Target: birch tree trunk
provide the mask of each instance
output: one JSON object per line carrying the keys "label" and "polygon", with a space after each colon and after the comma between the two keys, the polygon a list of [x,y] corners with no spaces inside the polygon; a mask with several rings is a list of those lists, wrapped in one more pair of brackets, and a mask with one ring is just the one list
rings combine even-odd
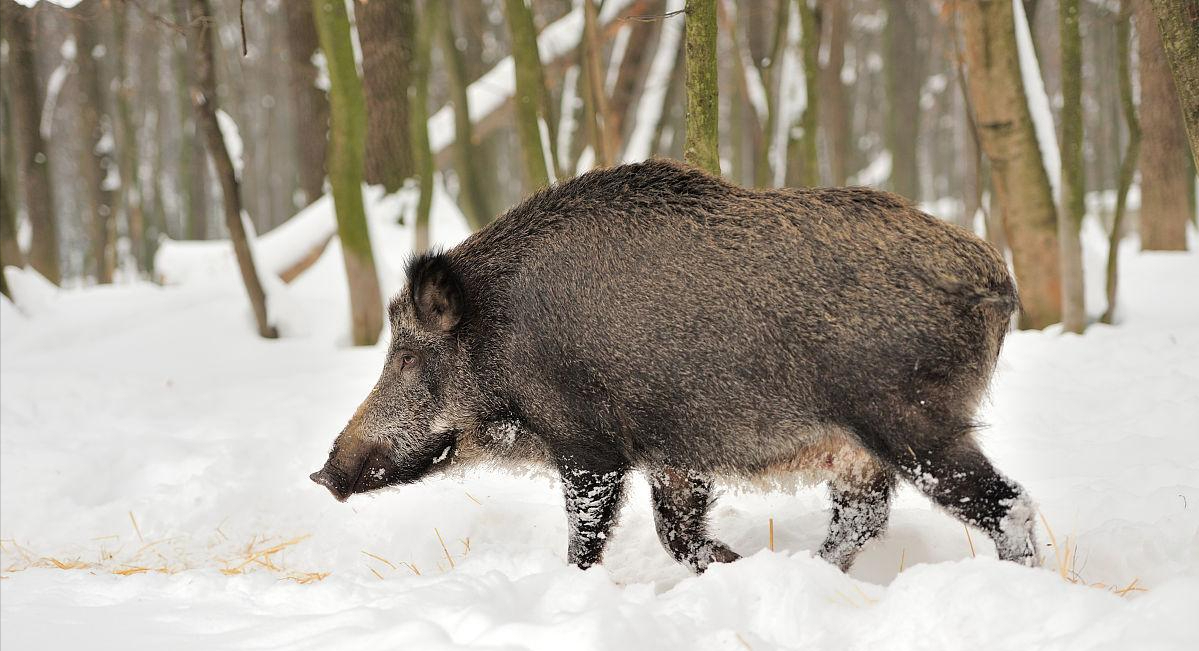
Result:
{"label": "birch tree trunk", "polygon": [[718,105],[716,50],[717,21],[716,0],[686,0],[685,35],[686,93],[687,94],[684,157],[689,164],[702,168],[717,176],[721,175],[718,142]]}
{"label": "birch tree trunk", "polygon": [[103,9],[98,0],[89,0],[78,5],[72,11],[71,24],[76,44],[76,99],[78,114],[78,138],[82,144],[79,163],[83,178],[83,187],[89,215],[92,269],[98,284],[112,283],[115,262],[116,214],[114,193],[108,179],[116,164],[112,157],[112,140],[110,131],[112,122],[105,113],[106,101],[96,59],[103,51],[96,36]]}
{"label": "birch tree trunk", "polygon": [[534,191],[549,185],[549,173],[541,135],[539,112],[543,102],[543,88],[541,67],[532,15],[524,0],[505,0],[504,4],[507,22],[512,40],[512,54],[515,66],[516,86],[515,100],[516,114],[516,124],[523,154],[527,190]]}
{"label": "birch tree trunk", "polygon": [[1166,59],[1157,21],[1149,0],[1139,0],[1136,4],[1136,25],[1138,32],[1138,56],[1140,67],[1140,117],[1142,130],[1140,231],[1142,250],[1186,250],[1186,225],[1190,215],[1188,178],[1190,174],[1186,161],[1186,148],[1178,93]]}
{"label": "birch tree trunk", "polygon": [[317,87],[318,71],[312,59],[319,50],[319,43],[310,2],[292,0],[282,4],[286,15],[289,64],[288,71],[297,127],[295,141],[297,148],[299,187],[303,195],[301,208],[316,200],[323,192],[328,134],[329,108],[325,91]]}
{"label": "birch tree trunk", "polygon": [[349,289],[352,318],[352,340],[355,345],[372,345],[376,343],[382,328],[382,301],[365,214],[361,188],[363,177],[366,115],[364,95],[354,59],[349,18],[342,0],[312,0],[314,17],[322,49],[326,57],[330,81],[331,124],[327,166],[337,217],[339,238],[341,242]]}
{"label": "birch tree trunk", "polygon": [[1152,0],[1163,48],[1173,74],[1181,105],[1183,117],[1195,166],[1199,169],[1199,0]]}
{"label": "birch tree trunk", "polygon": [[958,4],[959,24],[965,43],[965,60],[968,72],[967,84],[983,150],[991,163],[993,192],[1003,216],[1022,302],[1021,327],[1041,328],[1060,320],[1061,298],[1060,260],[1054,199],[1036,138],[1020,71],[1012,6],[1005,0]]}
{"label": "birch tree trunk", "polygon": [[365,181],[372,184],[381,184],[387,193],[396,192],[415,171],[410,137],[409,94],[415,35],[415,14],[412,0],[387,0],[354,3],[356,23],[361,44],[363,84],[366,107],[366,121]]}
{"label": "birch tree trunk", "polygon": [[1079,0],[1059,0],[1059,24],[1061,48],[1061,80],[1063,103],[1061,113],[1061,191],[1058,227],[1062,267],[1062,321],[1066,332],[1082,333],[1087,326],[1080,234],[1081,223],[1085,213],[1083,151],[1083,119],[1081,101],[1081,40],[1079,26]]}
{"label": "birch tree trunk", "polygon": [[225,221],[256,321],[259,335],[265,338],[275,338],[279,334],[268,318],[265,292],[258,274],[243,223],[240,184],[217,119],[217,98],[213,46],[215,28],[208,0],[190,0],[190,14],[188,43],[192,69],[190,94],[196,115],[197,129],[202,134],[222,188]]}

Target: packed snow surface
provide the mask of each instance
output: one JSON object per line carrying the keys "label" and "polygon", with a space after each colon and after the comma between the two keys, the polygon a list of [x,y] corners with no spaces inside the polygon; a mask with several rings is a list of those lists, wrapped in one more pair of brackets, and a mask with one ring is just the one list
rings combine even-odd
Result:
{"label": "packed snow surface", "polygon": [[[714,512],[715,531],[745,559],[695,577],[668,557],[656,540],[645,481],[635,482],[603,566],[581,571],[565,563],[566,520],[553,478],[478,472],[336,501],[306,476],[322,464],[331,441],[375,380],[386,347],[346,348],[348,314],[340,253],[334,242],[312,269],[276,294],[285,337],[271,342],[256,338],[244,293],[232,274],[179,274],[175,285],[137,284],[59,291],[29,273],[8,270],[18,306],[0,300],[0,645],[5,649],[755,649],[1199,649],[1199,335],[1199,254],[1137,254],[1135,241],[1125,249],[1121,322],[1074,336],[1056,330],[1011,334],[981,418],[991,424],[980,437],[998,467],[1027,486],[1054,535],[1039,525],[1047,567],[1032,569],[997,561],[990,540],[936,510],[908,487],[900,493],[888,533],[869,545],[847,576],[813,556],[829,520],[822,488],[779,493],[724,493]],[[410,234],[376,215],[372,227],[386,285],[394,290]],[[459,226],[435,228],[435,241],[448,245],[463,234]],[[1102,232],[1090,230],[1089,251],[1101,250]]]}

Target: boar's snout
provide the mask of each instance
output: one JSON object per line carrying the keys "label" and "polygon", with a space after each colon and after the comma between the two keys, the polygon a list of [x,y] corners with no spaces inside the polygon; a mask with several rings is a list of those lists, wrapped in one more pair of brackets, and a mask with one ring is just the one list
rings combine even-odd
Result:
{"label": "boar's snout", "polygon": [[357,459],[347,459],[348,463],[340,464],[333,454],[322,469],[311,474],[310,478],[313,482],[325,486],[338,501],[344,502],[353,494],[366,492],[383,487],[393,482],[398,470],[397,464],[388,455],[376,450],[368,450],[359,455]]}

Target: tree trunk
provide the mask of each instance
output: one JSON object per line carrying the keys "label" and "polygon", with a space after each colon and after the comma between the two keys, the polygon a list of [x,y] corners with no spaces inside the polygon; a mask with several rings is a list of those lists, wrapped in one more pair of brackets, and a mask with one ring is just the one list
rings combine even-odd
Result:
{"label": "tree trunk", "polygon": [[265,338],[277,338],[277,331],[269,321],[265,294],[255,264],[244,226],[239,182],[217,119],[217,100],[214,53],[215,25],[208,0],[190,0],[190,12],[188,44],[192,69],[190,92],[198,130],[202,134],[221,185],[225,220],[244,284],[246,288],[256,320],[259,335]]}
{"label": "tree trunk", "polygon": [[969,91],[982,147],[991,163],[993,190],[1003,216],[1023,305],[1022,328],[1041,328],[1060,320],[1061,292],[1060,264],[1054,200],[1037,141],[1022,80],[1018,58],[1012,4],[1004,0],[958,4],[959,23],[964,39]]}
{"label": "tree trunk", "polygon": [[685,21],[686,115],[684,158],[689,164],[702,168],[717,176],[721,175],[718,142],[718,121],[719,103],[717,87],[716,45],[717,25],[716,0],[687,0]]}
{"label": "tree trunk", "polygon": [[602,73],[602,42],[599,37],[596,25],[597,19],[595,6],[592,0],[584,0],[584,62],[586,66],[589,98],[593,109],[595,135],[594,142],[596,158],[601,166],[606,167],[613,165],[617,155],[619,133],[613,130],[618,127],[612,113],[604,85],[604,77]]}
{"label": "tree trunk", "polygon": [[885,80],[888,108],[886,115],[886,141],[892,162],[889,189],[914,201],[920,201],[920,184],[917,148],[921,112],[919,104],[924,75],[924,62],[918,43],[917,22],[915,12],[919,9],[915,0],[887,0],[887,20],[884,37],[886,50],[885,65]]}
{"label": "tree trunk", "polygon": [[[652,47],[660,30],[657,22],[629,21],[626,24],[630,32],[611,95],[610,107],[614,123],[606,126],[613,132],[618,143],[616,160],[619,160],[623,150],[623,144],[632,132],[635,121],[635,112],[652,59]],[[660,0],[642,3],[646,8],[638,10],[650,14],[662,14],[664,3]]]}
{"label": "tree trunk", "polygon": [[1199,0],[1152,0],[1162,45],[1174,77],[1175,85],[1178,90],[1194,165],[1199,169]]}
{"label": "tree trunk", "polygon": [[850,145],[850,108],[846,98],[846,90],[841,78],[846,38],[849,27],[848,13],[844,0],[824,0],[823,10],[829,25],[828,38],[828,59],[821,71],[821,98],[823,102],[822,117],[828,150],[828,159],[831,176],[830,183],[836,186],[845,185],[849,172],[848,162]]}
{"label": "tree trunk", "polygon": [[101,50],[96,35],[103,9],[98,0],[90,0],[80,3],[72,12],[71,22],[76,44],[76,93],[78,116],[78,137],[82,144],[80,164],[89,217],[93,271],[98,284],[112,283],[115,262],[116,220],[114,194],[107,178],[116,164],[112,157],[111,122],[104,112],[106,104],[96,57]]}
{"label": "tree trunk", "polygon": [[787,185],[813,187],[820,185],[820,174],[818,153],[819,71],[820,26],[814,10],[807,0],[796,0],[801,24],[801,46],[805,91],[805,107],[800,119],[802,138],[790,139],[788,145],[788,159],[793,162],[788,166],[786,176]]}
{"label": "tree trunk", "polygon": [[9,48],[9,61],[7,66],[15,146],[22,185],[25,208],[31,226],[32,240],[28,256],[29,265],[56,286],[61,282],[58,233],[49,172],[48,148],[42,138],[39,127],[41,122],[42,93],[38,78],[33,34],[34,28],[34,11],[5,0],[0,25]]}
{"label": "tree trunk", "polygon": [[1061,52],[1061,80],[1063,103],[1061,111],[1061,191],[1058,229],[1062,267],[1062,323],[1067,332],[1081,333],[1085,330],[1087,321],[1080,235],[1081,224],[1085,213],[1083,151],[1083,119],[1081,101],[1081,40],[1079,28],[1079,0],[1059,0],[1059,21]]}
{"label": "tree trunk", "polygon": [[778,127],[777,94],[780,88],[779,80],[775,74],[779,69],[779,63],[783,57],[786,46],[788,25],[790,18],[790,8],[792,0],[776,0],[776,10],[774,18],[774,33],[766,64],[760,68],[760,73],[766,93],[767,105],[767,116],[764,130],[767,142],[758,152],[758,157],[755,167],[755,187],[770,187],[774,185],[774,176],[771,152],[771,144],[776,142],[776,132]]}
{"label": "tree trunk", "polygon": [[512,42],[512,52],[516,73],[516,124],[523,154],[527,190],[534,191],[549,185],[549,173],[541,137],[539,111],[543,101],[542,96],[543,90],[541,67],[532,15],[524,0],[504,0],[506,16]]}
{"label": "tree trunk", "polygon": [[365,134],[365,104],[363,91],[354,60],[349,19],[342,0],[312,0],[318,33],[329,71],[331,120],[328,166],[349,288],[352,317],[352,337],[355,345],[372,345],[377,342],[382,326],[382,301],[365,214],[361,188],[363,177]]}
{"label": "tree trunk", "polygon": [[455,137],[452,145],[459,188],[459,202],[466,218],[473,229],[478,230],[491,221],[492,213],[481,185],[481,178],[474,153],[476,147],[470,113],[467,89],[469,84],[462,53],[459,49],[450,18],[450,13],[454,6],[448,2],[428,2],[425,7],[430,16],[429,22],[435,24],[441,36],[441,48],[449,82],[451,103],[454,108],[455,126]]}
{"label": "tree trunk", "polygon": [[1188,196],[1188,168],[1179,100],[1174,81],[1167,63],[1158,26],[1149,0],[1139,0],[1136,4],[1136,25],[1138,32],[1138,57],[1140,64],[1140,118],[1143,137],[1140,162],[1141,174],[1141,200],[1140,221],[1142,250],[1186,250],[1186,225],[1190,215]]}
{"label": "tree trunk", "polygon": [[354,3],[356,23],[361,44],[363,85],[366,102],[366,131],[365,180],[369,183],[382,185],[387,193],[395,192],[415,173],[409,125],[409,92],[411,84],[412,48],[415,38],[415,14],[412,0],[388,0]]}
{"label": "tree trunk", "polygon": [[1117,305],[1119,245],[1123,234],[1127,195],[1135,175],[1139,153],[1141,133],[1133,96],[1130,49],[1131,16],[1133,0],[1122,0],[1120,16],[1116,25],[1117,38],[1118,75],[1120,102],[1129,135],[1124,155],[1120,166],[1115,209],[1109,240],[1108,258],[1106,268],[1106,294],[1107,306],[1100,320],[1104,323],[1113,324]]}
{"label": "tree trunk", "polygon": [[286,14],[290,85],[294,103],[296,130],[295,144],[297,149],[299,184],[303,197],[301,208],[313,202],[323,194],[329,113],[328,99],[324,90],[317,86],[318,70],[312,59],[319,49],[319,43],[310,2],[293,0],[282,4]]}
{"label": "tree trunk", "polygon": [[[8,89],[0,89],[0,103],[3,109],[1,115],[0,136],[0,292],[11,299],[5,275],[5,266],[24,266],[24,260],[17,237],[16,213],[12,198],[15,178],[14,153],[12,149],[12,123],[11,106]],[[3,74],[9,73],[6,64]]]}
{"label": "tree trunk", "polygon": [[414,223],[414,252],[420,253],[428,250],[430,243],[429,222],[432,202],[434,165],[427,126],[431,39],[431,32],[435,29],[427,5],[419,16],[415,33],[415,50],[412,69],[413,94],[411,98],[411,129],[414,159],[419,183],[419,195]]}
{"label": "tree trunk", "polygon": [[122,198],[121,202],[132,252],[139,271],[149,271],[149,249],[147,239],[147,228],[143,212],[143,199],[139,174],[139,154],[136,122],[134,118],[131,98],[135,90],[127,68],[128,35],[127,31],[128,9],[127,2],[112,8],[115,48],[115,65],[114,86],[116,90],[116,104],[120,143],[118,151]]}
{"label": "tree trunk", "polygon": [[[182,136],[178,149],[176,184],[184,211],[184,233],[188,240],[207,240],[209,235],[208,222],[208,171],[203,140],[192,104],[189,90],[195,84],[194,75],[187,48],[176,48],[174,58],[176,90],[181,120],[180,128]],[[175,0],[173,8],[176,23],[188,25],[189,6],[190,0]]]}

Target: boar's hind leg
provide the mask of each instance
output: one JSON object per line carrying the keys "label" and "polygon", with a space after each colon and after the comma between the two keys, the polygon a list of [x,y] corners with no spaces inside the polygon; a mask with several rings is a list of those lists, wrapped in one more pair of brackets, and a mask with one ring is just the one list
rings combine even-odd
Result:
{"label": "boar's hind leg", "polygon": [[889,520],[891,498],[895,485],[895,472],[878,466],[860,472],[834,478],[828,486],[832,505],[832,515],[827,536],[819,551],[821,558],[847,572],[863,545],[883,532]]}
{"label": "boar's hind leg", "polygon": [[1036,547],[1033,530],[1035,510],[1031,500],[1021,486],[1000,474],[968,435],[963,435],[938,448],[909,448],[898,453],[893,460],[903,475],[928,497],[960,520],[984,530],[995,542],[999,558],[1031,566],[1039,565],[1039,551]]}
{"label": "boar's hind leg", "polygon": [[585,569],[601,561],[608,535],[616,520],[624,490],[627,465],[585,463],[576,458],[570,457],[561,461],[559,465],[563,486],[569,529],[568,562]]}
{"label": "boar's hind leg", "polygon": [[676,560],[689,566],[698,573],[702,573],[712,562],[732,562],[740,557],[722,543],[711,538],[707,530],[707,515],[712,503],[712,482],[700,474],[673,469],[649,471],[648,478],[651,486],[657,533],[664,547]]}

